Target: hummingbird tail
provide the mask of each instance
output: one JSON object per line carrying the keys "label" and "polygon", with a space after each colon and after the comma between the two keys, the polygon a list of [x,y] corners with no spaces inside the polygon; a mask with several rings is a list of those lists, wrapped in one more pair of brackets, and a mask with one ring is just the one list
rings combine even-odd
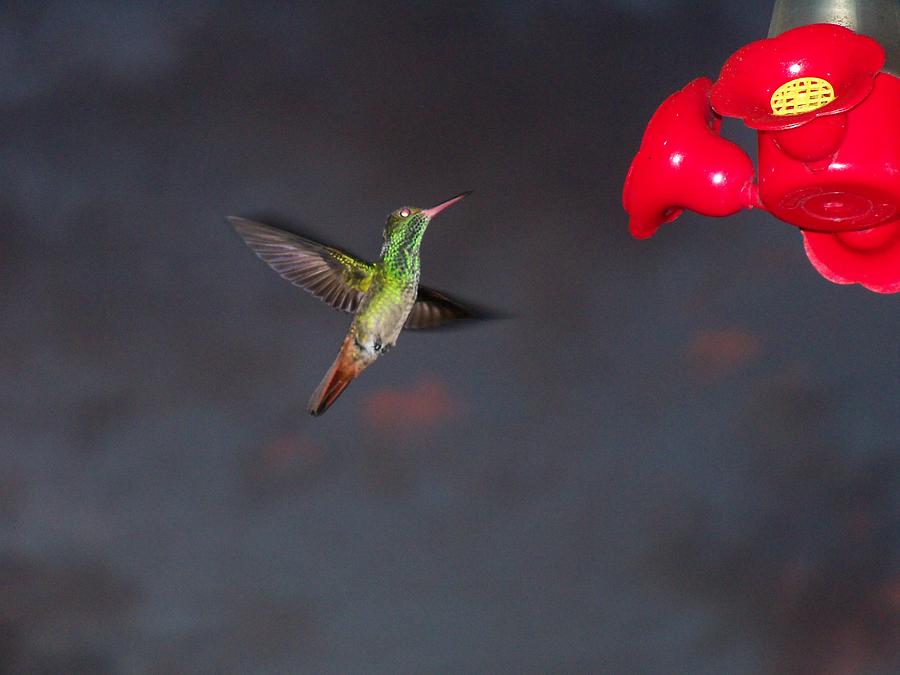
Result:
{"label": "hummingbird tail", "polygon": [[322,414],[331,406],[353,379],[357,377],[368,364],[365,360],[361,359],[357,348],[351,336],[347,336],[336,359],[311,397],[307,407],[308,412],[315,417]]}

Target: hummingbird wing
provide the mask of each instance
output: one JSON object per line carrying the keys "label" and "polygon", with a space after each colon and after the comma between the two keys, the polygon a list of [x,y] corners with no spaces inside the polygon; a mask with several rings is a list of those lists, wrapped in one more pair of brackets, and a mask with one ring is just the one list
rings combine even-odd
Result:
{"label": "hummingbird wing", "polygon": [[404,325],[404,329],[414,330],[438,328],[456,320],[478,318],[480,313],[451,298],[439,291],[419,285],[417,297]]}
{"label": "hummingbird wing", "polygon": [[374,273],[374,266],[342,250],[307,239],[278,228],[238,217],[227,217],[229,222],[252,250],[276,272],[294,285],[302,288],[336,309],[351,313],[356,311],[363,296],[368,289]]}

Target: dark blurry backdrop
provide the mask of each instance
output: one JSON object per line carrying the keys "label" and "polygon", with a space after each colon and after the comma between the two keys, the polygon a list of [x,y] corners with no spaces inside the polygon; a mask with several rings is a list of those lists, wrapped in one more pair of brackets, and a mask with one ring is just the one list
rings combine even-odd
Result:
{"label": "dark blurry backdrop", "polygon": [[[2,673],[889,673],[900,667],[900,372],[898,299],[826,282],[807,264],[799,233],[759,212],[718,220],[686,215],[649,242],[630,239],[620,201],[621,182],[649,117],[663,98],[697,75],[713,76],[733,50],[767,33],[769,3],[529,1],[470,3],[12,2],[0,9],[0,652]],[[254,257],[222,219],[229,214],[264,216],[301,227],[364,255],[377,256],[385,214],[403,204],[426,206],[468,188],[475,194],[434,221],[423,244],[423,282],[516,315],[460,331],[403,335],[396,349],[357,380],[323,419],[307,417],[304,404],[333,358],[349,320],[285,283]],[[724,132],[753,152],[753,134],[728,122]]]}

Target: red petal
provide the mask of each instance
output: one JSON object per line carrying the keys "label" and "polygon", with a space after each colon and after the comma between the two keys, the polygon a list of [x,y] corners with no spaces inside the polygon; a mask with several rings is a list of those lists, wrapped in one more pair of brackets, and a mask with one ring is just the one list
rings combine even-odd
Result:
{"label": "red petal", "polygon": [[[725,63],[711,92],[711,104],[718,114],[742,119],[751,128],[766,130],[781,130],[799,126],[817,117],[849,110],[863,100],[872,89],[874,77],[884,65],[884,50],[876,41],[835,24],[813,24],[788,31],[777,37],[752,42],[735,52]],[[800,77],[815,77],[827,80],[833,86],[835,97],[831,103],[815,110],[801,114],[775,116],[769,104],[774,91],[783,84]]]}
{"label": "red petal", "polygon": [[751,160],[737,145],[721,137],[719,131],[721,120],[710,108],[708,98],[711,82],[708,78],[698,78],[662,102],[648,124],[640,148],[629,169],[623,192],[623,204],[630,217],[630,231],[637,239],[651,236],[662,223],[674,220],[687,208],[705,215],[726,216],[750,206],[754,195],[752,180],[754,171]]}
{"label": "red petal", "polygon": [[805,248],[809,260],[821,275],[832,282],[842,284],[858,283],[870,290],[881,293],[900,293],[900,220],[866,230],[833,234],[803,231]]}

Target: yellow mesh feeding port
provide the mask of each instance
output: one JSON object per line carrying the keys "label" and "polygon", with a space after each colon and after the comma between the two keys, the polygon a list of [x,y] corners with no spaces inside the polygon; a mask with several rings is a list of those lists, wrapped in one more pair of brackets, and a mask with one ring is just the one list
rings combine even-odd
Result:
{"label": "yellow mesh feeding port", "polygon": [[834,100],[834,91],[832,86],[827,80],[813,77],[804,77],[791,80],[779,86],[771,96],[770,103],[773,114],[777,116],[786,116],[802,114],[824,106]]}

